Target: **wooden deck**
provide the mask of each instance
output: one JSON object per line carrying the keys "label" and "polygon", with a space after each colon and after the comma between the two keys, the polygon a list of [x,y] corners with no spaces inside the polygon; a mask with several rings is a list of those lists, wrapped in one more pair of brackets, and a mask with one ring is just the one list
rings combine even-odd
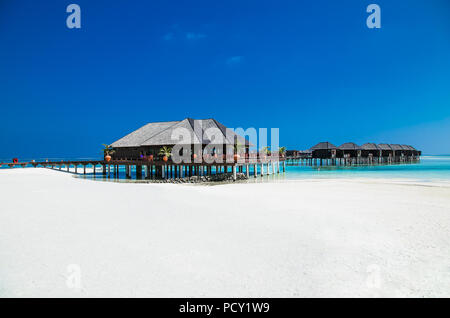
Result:
{"label": "wooden deck", "polygon": [[[245,173],[247,177],[253,176],[254,177],[278,173],[286,171],[286,162],[284,158],[268,159],[256,159],[249,158],[239,160],[235,162],[215,162],[211,163],[203,162],[179,163],[160,161],[128,160],[112,160],[108,162],[104,160],[54,161],[3,163],[1,165],[11,167],[42,167],[60,170],[64,170],[68,172],[72,166],[75,174],[87,174],[86,167],[92,167],[94,176],[98,173],[104,176],[118,178],[120,171],[125,169],[125,176],[130,179],[132,175],[132,168],[135,168],[136,179],[149,178],[158,178],[163,179],[189,177],[192,176],[204,176],[222,173],[233,173],[233,179],[236,180],[238,173]],[[99,165],[101,167],[101,171],[96,170]],[[124,169],[119,168],[124,166]]]}

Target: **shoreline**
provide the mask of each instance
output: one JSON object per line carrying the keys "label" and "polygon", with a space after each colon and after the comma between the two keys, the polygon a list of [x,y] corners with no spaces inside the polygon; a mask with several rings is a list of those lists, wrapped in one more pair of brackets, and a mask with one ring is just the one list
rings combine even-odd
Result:
{"label": "shoreline", "polygon": [[[286,172],[284,176],[281,172],[279,175],[271,175],[255,178],[252,176],[245,180],[230,181],[194,182],[174,183],[176,182],[158,182],[158,179],[152,180],[119,179],[99,177],[93,178],[92,175],[85,176],[81,174],[75,175],[72,167],[68,173],[66,170],[59,170],[40,167],[36,168],[28,167],[26,168],[0,169],[0,178],[4,171],[13,171],[29,169],[34,170],[46,170],[70,176],[73,178],[90,181],[97,181],[110,183],[137,184],[169,184],[205,186],[241,184],[280,183],[315,182],[355,182],[381,184],[396,184],[401,185],[439,187],[447,188],[450,187],[450,180],[443,179],[427,180],[419,178],[402,178],[394,177],[390,178],[374,176],[376,177],[357,176],[353,177],[349,176],[315,176],[313,177],[309,176],[294,178],[286,176],[291,172]],[[87,173],[92,173],[92,168],[87,168]]]}

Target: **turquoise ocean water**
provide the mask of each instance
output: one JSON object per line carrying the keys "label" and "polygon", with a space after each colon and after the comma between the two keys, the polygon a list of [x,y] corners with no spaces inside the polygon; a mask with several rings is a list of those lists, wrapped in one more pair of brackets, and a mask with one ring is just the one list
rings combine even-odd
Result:
{"label": "turquoise ocean water", "polygon": [[[305,179],[318,179],[323,178],[327,179],[340,178],[367,178],[390,179],[399,179],[423,182],[450,182],[450,155],[440,156],[423,156],[419,162],[415,163],[410,163],[386,165],[372,165],[374,166],[360,165],[348,166],[344,167],[340,166],[335,167],[329,166],[316,167],[306,166],[287,166],[287,170],[285,174],[275,175],[264,177],[263,180],[275,181]],[[121,168],[121,179],[124,179],[124,172]],[[101,174],[97,173],[97,179],[101,180]],[[4,165],[0,169],[11,169]],[[93,178],[90,174],[85,178]],[[256,181],[262,180],[259,176]],[[19,167],[13,169],[24,169]],[[112,178],[106,180],[114,181]]]}
{"label": "turquoise ocean water", "polygon": [[389,178],[412,180],[423,182],[428,182],[439,181],[450,182],[450,156],[422,156],[420,162],[414,163],[395,164],[389,165],[375,165],[371,166],[363,165],[359,166],[335,167],[321,167],[299,166],[288,166],[288,172],[285,177],[287,179],[322,178],[381,178],[391,179]]}

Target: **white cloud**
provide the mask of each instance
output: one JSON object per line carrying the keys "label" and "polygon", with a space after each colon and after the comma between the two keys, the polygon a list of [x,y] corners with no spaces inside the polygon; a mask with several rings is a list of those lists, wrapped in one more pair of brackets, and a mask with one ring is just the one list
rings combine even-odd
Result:
{"label": "white cloud", "polygon": [[229,65],[234,65],[238,64],[242,62],[244,58],[243,56],[232,56],[234,57],[230,57],[226,60],[226,64]]}
{"label": "white cloud", "polygon": [[173,33],[169,32],[170,33],[165,34],[163,37],[164,40],[169,41],[174,39],[175,37]]}

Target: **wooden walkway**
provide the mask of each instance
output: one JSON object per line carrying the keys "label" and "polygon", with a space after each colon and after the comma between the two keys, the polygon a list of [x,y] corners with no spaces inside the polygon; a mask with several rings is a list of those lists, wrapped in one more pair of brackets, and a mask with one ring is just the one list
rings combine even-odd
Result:
{"label": "wooden walkway", "polygon": [[[125,178],[131,178],[134,167],[136,179],[148,178],[159,178],[163,179],[189,177],[194,176],[205,176],[214,174],[227,173],[231,172],[235,181],[237,178],[237,173],[245,173],[248,178],[251,174],[255,177],[278,173],[286,171],[286,163],[285,158],[269,159],[243,159],[236,162],[218,162],[211,163],[201,162],[183,163],[177,164],[172,162],[158,161],[130,160],[112,160],[108,162],[103,160],[58,161],[54,161],[3,163],[1,165],[11,167],[42,167],[60,170],[64,170],[69,172],[72,166],[75,174],[87,174],[87,167],[93,168],[93,175],[99,174],[110,177],[119,178],[120,171],[125,171]],[[98,166],[102,167],[100,173],[96,170]],[[124,170],[119,168],[124,166]]]}

